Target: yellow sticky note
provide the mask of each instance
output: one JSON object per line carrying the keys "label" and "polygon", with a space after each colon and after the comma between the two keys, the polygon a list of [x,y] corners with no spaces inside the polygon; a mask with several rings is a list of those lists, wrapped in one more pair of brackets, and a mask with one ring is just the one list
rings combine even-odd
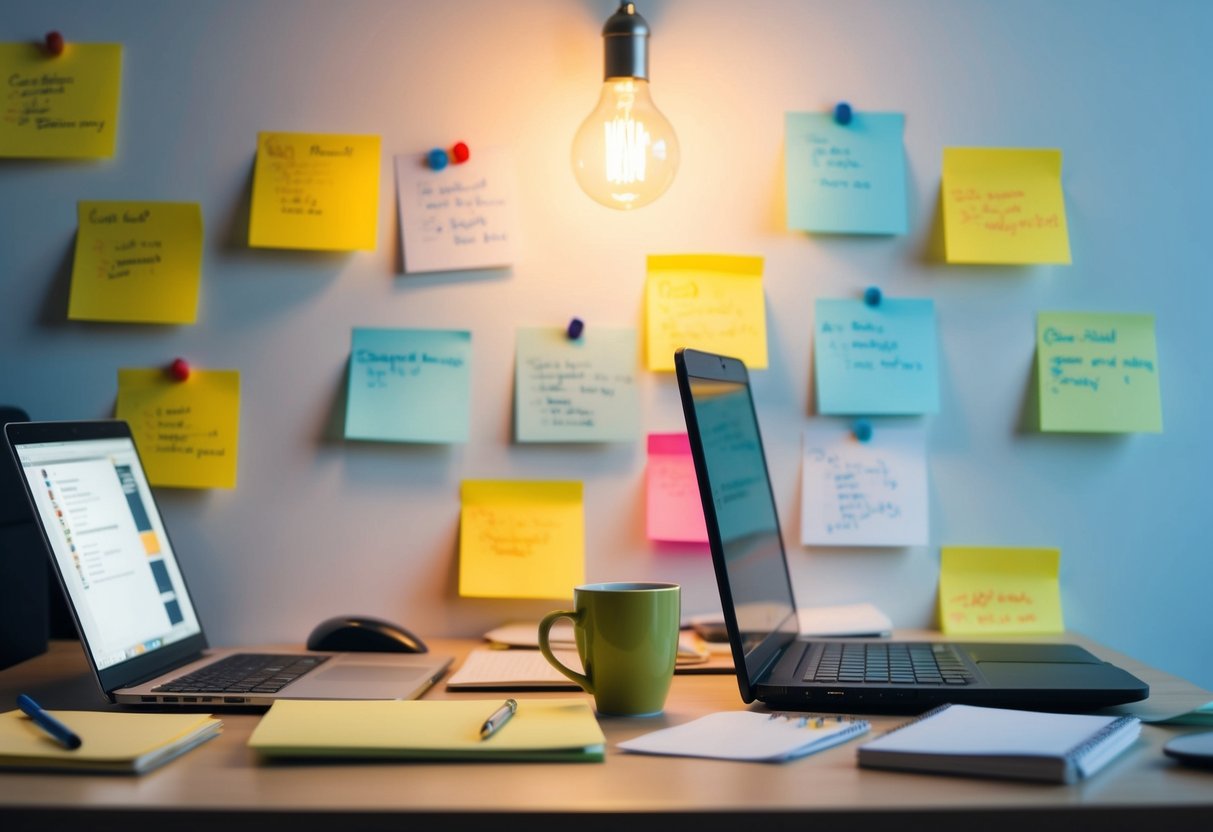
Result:
{"label": "yellow sticky note", "polygon": [[582,482],[568,481],[469,481],[462,483],[459,594],[465,597],[485,597],[570,599],[574,586],[584,583],[584,527]]}
{"label": "yellow sticky note", "polygon": [[673,371],[674,353],[678,347],[687,347],[741,358],[751,369],[766,368],[768,359],[762,282],[763,264],[762,257],[718,255],[670,255],[648,257],[646,289],[646,352],[648,369],[656,371]]}
{"label": "yellow sticky note", "polygon": [[1070,264],[1071,258],[1061,177],[1062,155],[1059,149],[944,148],[942,194],[947,262],[979,264]]}
{"label": "yellow sticky note", "polygon": [[68,312],[69,319],[153,323],[192,323],[196,322],[204,226],[200,206],[195,203],[82,201],[78,203],[78,227]]}
{"label": "yellow sticky note", "polygon": [[116,417],[129,423],[151,485],[191,488],[232,488],[236,487],[239,425],[239,372],[234,370],[193,370],[185,381],[177,381],[160,369],[119,369]]}
{"label": "yellow sticky note", "polygon": [[371,135],[347,135],[261,132],[258,136],[258,149],[254,171],[249,238],[251,247],[321,250],[372,250],[376,247],[380,170],[380,136]]}
{"label": "yellow sticky note", "polygon": [[1047,548],[945,547],[941,550],[941,568],[939,586],[940,619],[943,632],[947,634],[1020,633],[1059,633],[1064,631],[1059,584],[1060,550]]}
{"label": "yellow sticky note", "polygon": [[114,156],[121,76],[122,48],[120,44],[75,43],[68,41],[61,56],[53,56],[39,43],[0,43],[0,74],[5,90],[0,118],[0,156],[34,158],[98,158]]}

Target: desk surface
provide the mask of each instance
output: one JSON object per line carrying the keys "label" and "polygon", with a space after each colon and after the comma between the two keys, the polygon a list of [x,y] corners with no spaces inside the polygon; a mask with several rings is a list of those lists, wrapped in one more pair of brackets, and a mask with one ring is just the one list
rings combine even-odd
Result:
{"label": "desk surface", "polygon": [[[745,814],[748,827],[763,813],[776,829],[844,818],[848,829],[887,824],[896,812],[898,830],[928,823],[935,828],[1031,829],[1072,828],[1075,821],[1097,822],[1102,829],[1213,827],[1213,773],[1181,767],[1162,754],[1161,747],[1172,736],[1200,729],[1145,725],[1139,743],[1090,782],[1063,786],[862,770],[855,763],[855,742],[782,765],[628,755],[613,748],[618,741],[715,711],[744,708],[732,675],[678,675],[664,715],[654,718],[602,718],[609,748],[606,763],[453,764],[449,763],[265,764],[245,744],[259,717],[254,713],[225,714],[223,735],[160,769],[140,777],[0,773],[0,827],[50,829],[83,821],[78,813],[87,811],[89,831],[155,821],[199,827],[221,823],[224,831],[264,826],[269,812],[303,828],[347,829],[404,828],[401,822],[440,819],[441,829],[485,827],[486,815],[512,814],[529,828],[617,829],[623,821],[640,828],[687,828],[669,815],[687,813],[696,824],[724,814]],[[55,643],[47,654],[0,673],[0,711],[12,708],[17,692],[31,692],[48,707],[95,707],[102,704],[77,644]],[[1180,711],[1213,699],[1212,693],[1073,636],[1073,640],[1145,679],[1153,688],[1149,707]],[[463,657],[472,641],[432,639],[431,649]],[[500,698],[493,694],[447,693],[440,683],[427,698]],[[905,721],[905,717],[871,717],[875,734]]]}

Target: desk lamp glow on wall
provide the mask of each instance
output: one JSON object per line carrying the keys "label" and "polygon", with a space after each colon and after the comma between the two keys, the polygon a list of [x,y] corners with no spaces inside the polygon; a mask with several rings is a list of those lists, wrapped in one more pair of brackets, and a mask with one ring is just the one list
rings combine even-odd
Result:
{"label": "desk lamp glow on wall", "polygon": [[623,2],[603,27],[604,51],[604,81],[598,104],[578,129],[572,145],[572,165],[578,184],[592,199],[611,208],[629,210],[651,203],[669,188],[679,165],[679,147],[673,127],[653,103],[649,93],[648,66],[649,27],[632,2]]}

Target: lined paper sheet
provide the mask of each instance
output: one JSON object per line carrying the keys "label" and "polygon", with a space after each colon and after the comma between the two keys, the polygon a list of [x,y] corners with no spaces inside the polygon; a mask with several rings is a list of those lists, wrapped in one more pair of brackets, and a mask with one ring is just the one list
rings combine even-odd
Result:
{"label": "lined paper sheet", "polygon": [[[553,668],[538,650],[516,649],[476,649],[469,654],[463,663],[447,682],[447,689],[457,690],[464,689],[502,690],[507,689],[567,689],[580,690],[579,686]],[[581,673],[582,667],[576,650],[553,650],[554,655],[571,669]]]}

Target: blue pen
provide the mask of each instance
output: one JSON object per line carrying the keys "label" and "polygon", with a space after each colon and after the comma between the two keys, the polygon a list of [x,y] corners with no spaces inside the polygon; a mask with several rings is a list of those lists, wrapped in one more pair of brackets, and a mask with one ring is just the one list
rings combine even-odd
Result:
{"label": "blue pen", "polygon": [[81,738],[61,722],[53,717],[39,706],[34,700],[25,694],[17,696],[17,705],[33,722],[70,751],[79,748],[82,744]]}

